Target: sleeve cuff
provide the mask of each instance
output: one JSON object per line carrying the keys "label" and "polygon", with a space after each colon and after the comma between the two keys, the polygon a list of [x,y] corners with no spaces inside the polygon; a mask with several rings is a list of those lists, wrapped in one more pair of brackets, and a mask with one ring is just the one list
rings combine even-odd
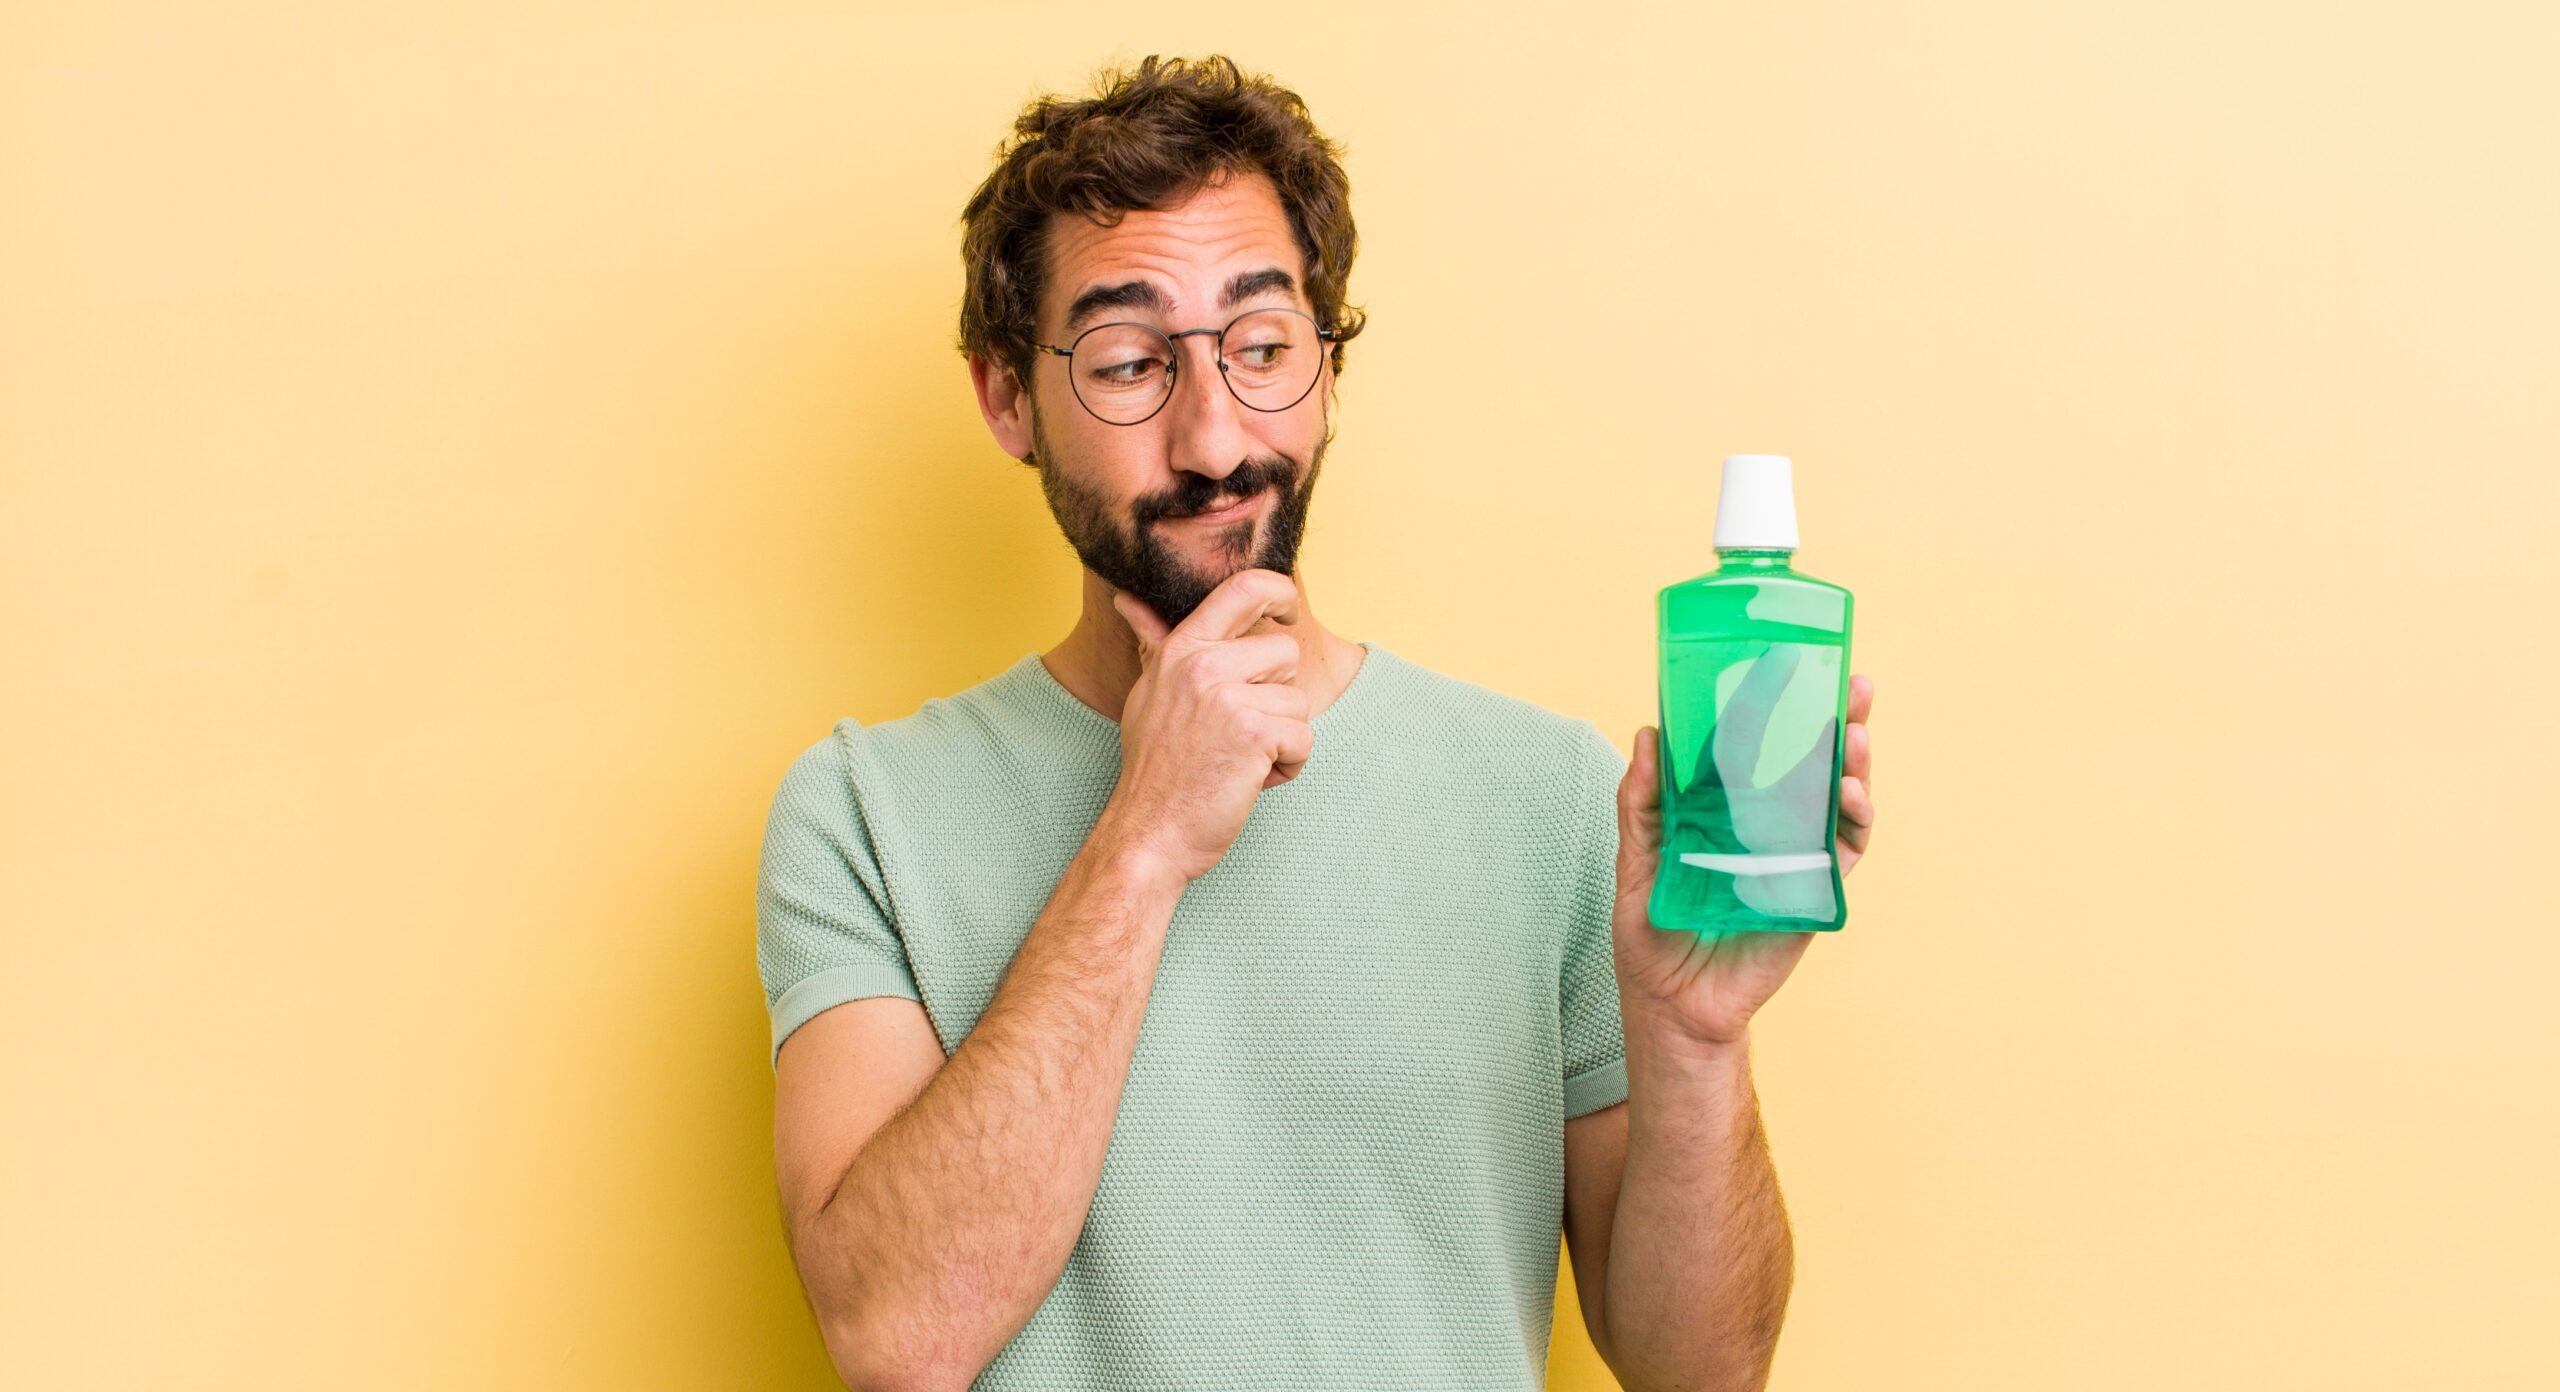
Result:
{"label": "sleeve cuff", "polygon": [[1601,1065],[1567,1077],[1563,1085],[1563,1110],[1565,1118],[1570,1119],[1625,1101],[1629,1092],[1625,1059],[1620,1055]]}
{"label": "sleeve cuff", "polygon": [[911,975],[903,965],[864,963],[834,967],[817,973],[793,985],[771,1006],[772,1034],[771,1064],[777,1068],[780,1049],[791,1033],[824,1010],[857,999],[891,996],[922,1001]]}

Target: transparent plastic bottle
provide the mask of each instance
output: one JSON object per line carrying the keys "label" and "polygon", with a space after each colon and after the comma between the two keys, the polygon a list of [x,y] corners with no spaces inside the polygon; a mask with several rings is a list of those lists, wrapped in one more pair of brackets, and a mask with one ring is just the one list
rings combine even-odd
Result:
{"label": "transparent plastic bottle", "polygon": [[1717,569],[1662,589],[1658,595],[1660,649],[1659,738],[1663,848],[1648,908],[1654,926],[1714,935],[1739,931],[1832,931],[1845,926],[1846,908],[1836,851],[1852,609],[1848,590],[1791,569],[1797,543],[1790,459],[1774,455],[1733,455],[1724,460],[1715,534]]}

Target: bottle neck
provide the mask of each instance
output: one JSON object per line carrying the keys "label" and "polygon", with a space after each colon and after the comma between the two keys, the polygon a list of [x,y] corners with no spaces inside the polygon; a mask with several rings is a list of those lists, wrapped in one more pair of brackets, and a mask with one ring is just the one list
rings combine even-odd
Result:
{"label": "bottle neck", "polygon": [[1788,570],[1793,548],[1757,547],[1731,547],[1716,549],[1720,570],[1769,569]]}

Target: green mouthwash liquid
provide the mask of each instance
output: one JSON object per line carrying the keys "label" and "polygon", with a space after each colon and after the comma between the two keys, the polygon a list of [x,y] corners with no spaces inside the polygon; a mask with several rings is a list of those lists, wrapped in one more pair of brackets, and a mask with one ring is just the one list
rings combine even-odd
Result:
{"label": "green mouthwash liquid", "polygon": [[1773,455],[1736,455],[1725,458],[1715,536],[1716,569],[1659,591],[1659,738],[1663,848],[1648,908],[1654,926],[1714,935],[1742,931],[1830,931],[1845,925],[1845,902],[1836,852],[1852,607],[1849,591],[1790,568],[1797,542],[1790,459]]}

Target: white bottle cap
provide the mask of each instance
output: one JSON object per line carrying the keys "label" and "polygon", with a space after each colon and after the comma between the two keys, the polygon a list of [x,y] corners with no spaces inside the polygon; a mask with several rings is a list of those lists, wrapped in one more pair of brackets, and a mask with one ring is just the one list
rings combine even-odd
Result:
{"label": "white bottle cap", "polygon": [[1716,549],[1740,547],[1798,549],[1798,538],[1792,488],[1791,462],[1788,456],[1763,454],[1735,454],[1723,459],[1719,504],[1712,545]]}

